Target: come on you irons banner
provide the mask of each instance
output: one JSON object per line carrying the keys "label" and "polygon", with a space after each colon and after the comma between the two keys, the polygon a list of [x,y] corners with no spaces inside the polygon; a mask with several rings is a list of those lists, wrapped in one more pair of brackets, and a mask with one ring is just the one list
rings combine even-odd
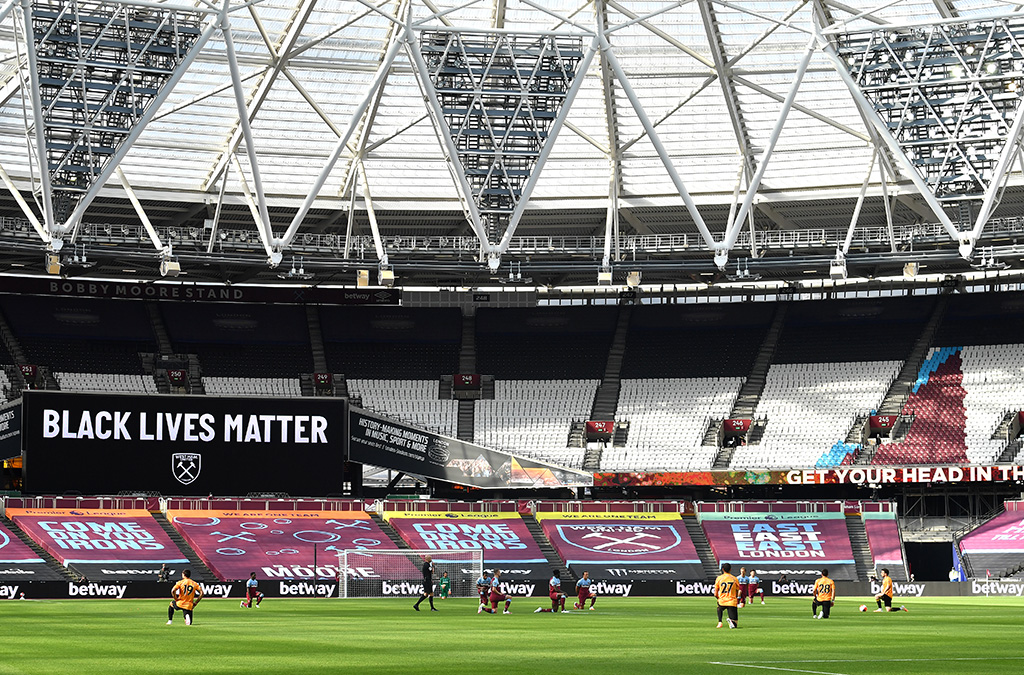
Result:
{"label": "come on you irons banner", "polygon": [[161,564],[188,563],[187,559],[148,512],[144,510],[110,510],[32,509],[8,508],[6,514],[41,547],[65,566],[72,565],[86,576],[99,578],[110,576],[113,570],[123,574],[155,577]]}

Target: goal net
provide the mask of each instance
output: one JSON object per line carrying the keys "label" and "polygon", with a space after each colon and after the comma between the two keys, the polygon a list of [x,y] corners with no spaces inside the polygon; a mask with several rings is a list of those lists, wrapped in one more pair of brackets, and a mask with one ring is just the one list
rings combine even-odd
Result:
{"label": "goal net", "polygon": [[338,554],[340,579],[338,585],[339,597],[358,598],[405,597],[419,596],[423,591],[422,567],[426,556],[430,555],[434,564],[433,579],[433,593],[439,596],[439,584],[445,572],[450,580],[450,597],[477,597],[476,583],[483,571],[483,551],[394,550],[346,549]]}

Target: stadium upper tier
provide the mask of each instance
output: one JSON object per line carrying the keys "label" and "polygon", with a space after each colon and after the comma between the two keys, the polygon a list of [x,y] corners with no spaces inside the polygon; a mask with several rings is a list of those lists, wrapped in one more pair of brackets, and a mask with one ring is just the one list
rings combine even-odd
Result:
{"label": "stadium upper tier", "polygon": [[[454,308],[352,307],[164,302],[0,295],[0,342],[8,354],[0,384],[11,398],[27,386],[81,391],[170,392],[266,396],[352,395],[370,409],[467,441],[578,468],[609,471],[826,467],[840,464],[983,463],[1015,461],[1015,415],[1024,409],[1024,350],[1017,327],[1024,324],[1024,293],[771,303],[680,304],[479,309],[475,314]],[[892,433],[866,442],[868,417],[881,409],[899,421]],[[584,421],[617,421],[612,437],[585,441]],[[458,389],[451,378],[458,373],[481,375],[479,389]],[[723,434],[723,420],[753,420],[750,432]]]}

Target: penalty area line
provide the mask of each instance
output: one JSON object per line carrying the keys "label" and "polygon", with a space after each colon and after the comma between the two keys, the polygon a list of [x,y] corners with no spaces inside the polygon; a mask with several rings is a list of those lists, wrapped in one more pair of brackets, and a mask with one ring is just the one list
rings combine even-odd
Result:
{"label": "penalty area line", "polygon": [[750,663],[714,662],[709,662],[709,665],[716,665],[730,667],[735,667],[756,669],[797,673],[807,673],[815,675],[847,675],[842,673],[836,673],[831,671],[809,670],[804,669],[788,668]]}

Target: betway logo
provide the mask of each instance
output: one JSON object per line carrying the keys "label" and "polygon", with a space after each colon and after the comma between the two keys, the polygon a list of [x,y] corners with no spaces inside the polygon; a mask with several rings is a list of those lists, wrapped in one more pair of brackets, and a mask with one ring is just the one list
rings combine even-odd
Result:
{"label": "betway logo", "polygon": [[101,568],[101,574],[115,576],[134,575],[155,576],[157,571],[150,569],[115,569]]}
{"label": "betway logo", "polygon": [[536,584],[518,583],[506,583],[502,582],[500,586],[502,593],[506,595],[524,597],[528,597],[532,596]]}
{"label": "betway logo", "polygon": [[596,593],[600,595],[607,595],[623,597],[628,597],[633,584],[627,584],[611,583],[600,581],[591,585],[591,589]]}
{"label": "betway logo", "polygon": [[127,588],[127,585],[108,584],[106,585],[94,583],[82,584],[68,583],[68,590],[69,596],[102,597],[115,597],[122,599]]}
{"label": "betway logo", "polygon": [[398,583],[390,583],[385,580],[382,584],[382,593],[384,596],[393,595],[422,595],[423,591],[423,583],[417,583],[402,582]]}
{"label": "betway logo", "polygon": [[714,590],[714,583],[709,583],[699,582],[689,583],[676,581],[676,595],[711,595]]}
{"label": "betway logo", "polygon": [[232,584],[208,584],[200,583],[204,597],[215,597],[228,598],[232,589]]}
{"label": "betway logo", "polygon": [[0,599],[4,598],[9,599],[13,599],[18,596],[16,595],[19,588],[19,586],[15,585],[7,586],[9,585],[0,585]]}
{"label": "betway logo", "polygon": [[813,592],[813,583],[790,582],[782,584],[777,582],[772,582],[772,595],[811,595]]}
{"label": "betway logo", "polygon": [[[898,596],[904,596],[921,597],[926,589],[924,584],[905,583],[895,582],[893,584],[894,594]],[[881,589],[881,585],[875,581],[871,581],[871,594],[877,594]]]}
{"label": "betway logo", "polygon": [[[1024,584],[1020,583],[996,582],[984,582],[972,581],[972,593],[982,595],[1003,595],[1020,597],[1024,592]],[[0,591],[0,597],[2,597],[2,591]]]}
{"label": "betway logo", "polygon": [[336,588],[336,584],[317,584],[306,582],[292,583],[280,582],[279,592],[281,596],[304,596],[327,597],[333,595]]}

